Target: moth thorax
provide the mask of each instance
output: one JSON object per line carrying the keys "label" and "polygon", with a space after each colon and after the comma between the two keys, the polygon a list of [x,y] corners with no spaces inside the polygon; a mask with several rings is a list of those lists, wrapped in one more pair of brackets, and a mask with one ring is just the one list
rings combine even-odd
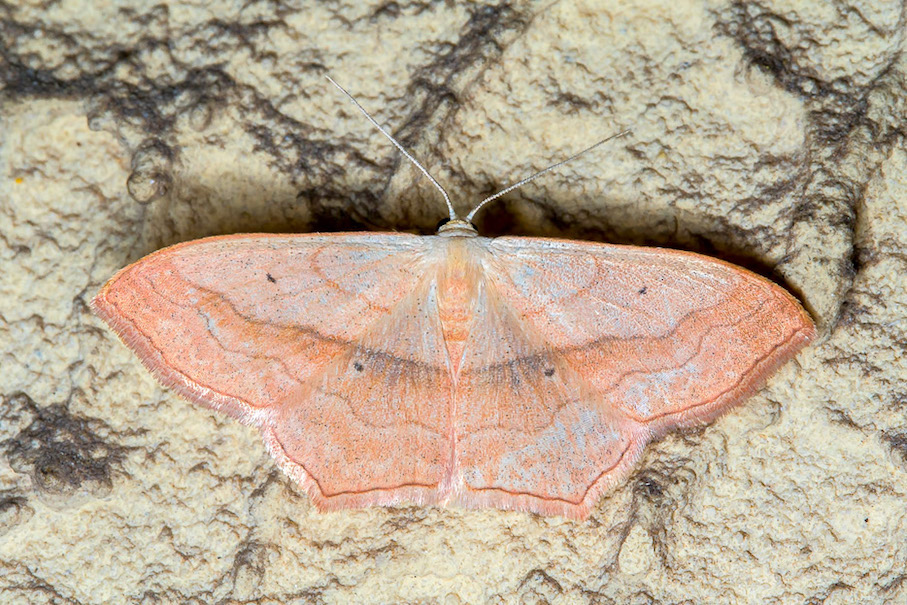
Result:
{"label": "moth thorax", "polygon": [[478,290],[481,279],[480,270],[475,258],[470,253],[469,246],[453,245],[442,266],[438,279],[438,302],[439,314],[442,330],[454,373],[458,370],[464,348],[473,324]]}

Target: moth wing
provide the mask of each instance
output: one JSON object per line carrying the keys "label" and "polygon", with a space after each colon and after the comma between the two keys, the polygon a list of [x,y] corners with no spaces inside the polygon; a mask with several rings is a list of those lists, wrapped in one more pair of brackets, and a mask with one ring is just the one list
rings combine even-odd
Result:
{"label": "moth wing", "polygon": [[502,238],[489,241],[483,305],[468,342],[458,381],[457,453],[461,500],[468,505],[492,504],[585,518],[602,491],[627,475],[648,441],[670,429],[705,423],[753,392],[775,370],[815,336],[814,324],[796,301],[779,286],[736,266],[695,254],[667,250],[529,238]]}
{"label": "moth wing", "polygon": [[320,507],[357,506],[409,498],[433,502],[450,460],[450,373],[436,313],[432,314],[430,242],[414,235],[370,234],[250,235],[215,237],[176,245],[149,255],[121,271],[104,286],[91,305],[163,383],[194,401],[259,427],[272,454],[285,471],[306,487]]}

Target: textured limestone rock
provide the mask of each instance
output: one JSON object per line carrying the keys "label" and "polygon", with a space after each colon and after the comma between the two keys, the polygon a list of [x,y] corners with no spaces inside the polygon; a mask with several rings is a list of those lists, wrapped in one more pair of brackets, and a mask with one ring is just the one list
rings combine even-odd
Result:
{"label": "textured limestone rock", "polygon": [[[907,600],[907,553],[897,537],[907,531],[907,361],[907,150],[904,143],[907,92],[901,3],[677,2],[349,3],[220,2],[199,6],[134,2],[131,7],[66,0],[44,6],[0,4],[0,354],[0,600],[6,603],[201,602],[902,602]],[[632,134],[509,196],[479,217],[484,232],[564,236],[675,247],[713,254],[774,276],[803,298],[825,336],[774,377],[754,399],[704,430],[667,438],[650,449],[637,473],[582,523],[517,513],[405,507],[319,514],[270,461],[254,430],[193,406],[161,388],[88,310],[86,302],[115,270],[161,246],[211,234],[372,228],[430,231],[445,214],[440,198],[323,79],[326,70],[344,84],[450,188],[461,211],[487,194],[625,127]]]}

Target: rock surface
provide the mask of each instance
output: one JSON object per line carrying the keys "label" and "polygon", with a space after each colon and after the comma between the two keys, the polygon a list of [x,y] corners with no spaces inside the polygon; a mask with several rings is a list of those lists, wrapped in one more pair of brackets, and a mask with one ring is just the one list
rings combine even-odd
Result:
{"label": "rock surface", "polygon": [[[0,267],[0,601],[7,603],[201,602],[526,602],[786,602],[863,603],[906,602],[907,458],[907,150],[904,143],[907,90],[903,4],[896,2],[819,3],[721,2],[307,3],[217,1],[205,7],[135,2],[130,6],[66,1],[43,6],[0,4]],[[87,307],[87,301],[117,269],[164,245],[213,234],[365,229],[432,231],[445,210],[437,194],[323,79],[327,71],[345,85],[452,191],[461,212],[486,195],[625,127],[633,133],[514,193],[478,218],[485,234],[547,235],[684,248],[731,260],[778,279],[802,298],[824,334],[747,403],[701,431],[668,437],[649,449],[635,476],[606,497],[586,523],[507,512],[405,507],[320,514],[270,460],[255,431],[163,391]]]}

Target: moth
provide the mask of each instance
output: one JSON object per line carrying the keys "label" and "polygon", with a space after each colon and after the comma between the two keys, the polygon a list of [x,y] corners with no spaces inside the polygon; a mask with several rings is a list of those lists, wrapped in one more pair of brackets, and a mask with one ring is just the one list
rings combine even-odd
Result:
{"label": "moth", "polygon": [[740,267],[701,255],[674,250],[530,237],[481,238],[470,221],[488,202],[576,157],[566,159],[482,201],[463,219],[457,215],[444,188],[343,89],[331,80],[384,135],[434,183],[446,200],[450,218],[432,237],[400,233],[250,234],[211,237],[163,248],[118,272],[95,297],[91,306],[162,383],[190,400],[257,427],[277,465],[303,487],[319,510],[403,503],[512,509],[584,519],[604,492],[626,478],[649,442],[669,431],[707,423],[756,391],[774,371],[815,338],[814,323],[792,295],[773,283]]}

